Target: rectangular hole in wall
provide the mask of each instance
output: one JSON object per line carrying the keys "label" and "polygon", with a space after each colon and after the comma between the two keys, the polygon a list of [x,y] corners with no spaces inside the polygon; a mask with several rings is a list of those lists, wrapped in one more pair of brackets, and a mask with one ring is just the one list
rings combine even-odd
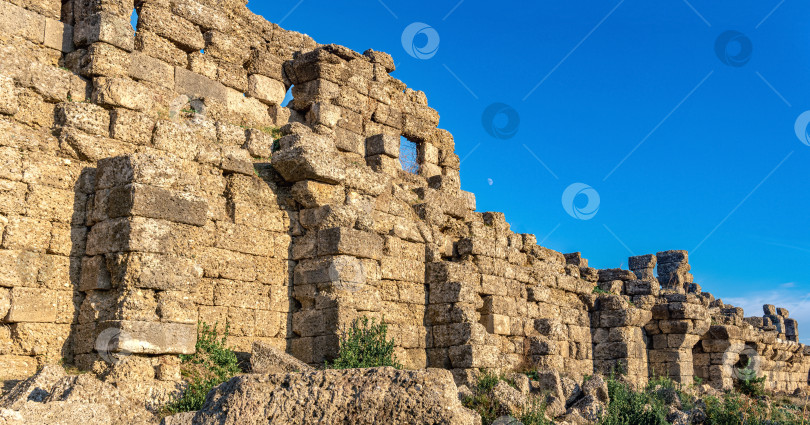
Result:
{"label": "rectangular hole in wall", "polygon": [[403,136],[401,136],[400,145],[400,150],[399,154],[400,158],[400,162],[403,170],[410,173],[415,174],[419,173],[419,168],[417,151],[417,147],[416,143],[409,140]]}

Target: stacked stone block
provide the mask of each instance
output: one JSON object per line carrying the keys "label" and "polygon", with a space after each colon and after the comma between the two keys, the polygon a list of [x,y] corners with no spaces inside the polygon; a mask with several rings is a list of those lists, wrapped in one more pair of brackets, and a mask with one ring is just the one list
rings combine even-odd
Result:
{"label": "stacked stone block", "polygon": [[693,348],[710,327],[711,321],[708,309],[700,301],[694,294],[673,293],[663,293],[657,304],[652,309],[652,321],[644,326],[651,340],[651,345],[648,353],[649,359],[650,376],[664,376],[685,384],[692,383],[694,375]]}
{"label": "stacked stone block", "polygon": [[648,310],[636,307],[631,301],[629,297],[616,294],[603,294],[597,298],[592,315],[593,360],[595,372],[607,375],[612,373],[626,375],[629,382],[641,387],[646,383],[648,375],[648,362],[646,336],[644,332],[644,327],[650,320],[653,314]]}
{"label": "stacked stone block", "polygon": [[[91,226],[78,289],[85,295],[80,313],[78,330],[79,341],[76,345],[77,363],[87,368],[95,360],[93,353],[95,349],[142,354],[193,354],[196,337],[197,310],[192,298],[203,272],[194,259],[206,220],[207,203],[190,192],[193,188],[178,161],[164,161],[149,155],[135,155],[101,160],[97,171],[93,206],[91,212]],[[116,328],[118,337],[110,341],[98,341],[99,335],[107,328]]]}
{"label": "stacked stone block", "polygon": [[658,279],[663,289],[680,293],[685,293],[692,282],[693,284],[693,275],[688,271],[692,268],[688,263],[688,253],[685,251],[678,251],[667,251],[656,253],[658,275]]}
{"label": "stacked stone block", "polygon": [[732,325],[711,325],[707,333],[703,335],[693,349],[694,376],[701,379],[705,383],[721,389],[732,389],[736,379],[734,368],[739,367],[740,355],[746,347],[743,331],[739,327]]}
{"label": "stacked stone block", "polygon": [[[503,371],[531,368],[565,371],[575,377],[622,368],[640,385],[651,374],[667,374],[685,382],[694,374],[724,387],[741,343],[757,351],[769,387],[788,390],[807,384],[810,357],[786,311],[766,311],[766,317],[742,320],[742,310],[723,305],[693,283],[685,250],[630,258],[630,270],[594,270],[579,253],[564,255],[539,246],[533,236],[513,233],[501,213],[475,213],[475,196],[460,189],[459,162],[450,133],[437,128],[439,117],[422,92],[414,91],[390,75],[395,69],[392,56],[370,50],[360,54],[337,45],[319,45],[307,36],[284,30],[249,12],[243,3],[187,0],[111,2],[76,0],[0,1],[0,102],[0,317],[0,364],[9,376],[24,376],[43,363],[64,358],[87,368],[98,356],[97,336],[110,327],[121,331],[102,348],[145,356],[168,356],[193,349],[196,320],[230,326],[230,345],[245,352],[255,340],[266,341],[314,364],[336,356],[339,333],[360,315],[387,321],[399,360],[408,367],[436,366],[452,369],[458,381],[468,381],[481,367]],[[417,173],[406,173],[399,160],[402,137],[417,144]],[[291,86],[293,98],[289,108],[279,105]],[[138,11],[137,31],[129,23],[134,9]]]}

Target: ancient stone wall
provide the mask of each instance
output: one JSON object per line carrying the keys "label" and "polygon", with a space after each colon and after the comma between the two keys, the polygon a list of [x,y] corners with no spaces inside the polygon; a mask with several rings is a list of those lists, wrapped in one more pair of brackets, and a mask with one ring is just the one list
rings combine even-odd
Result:
{"label": "ancient stone wall", "polygon": [[[438,367],[450,369],[463,382],[483,368],[510,370],[532,367],[565,371],[574,380],[593,373],[623,372],[638,385],[659,374],[690,384],[695,376],[718,387],[729,387],[750,357],[771,388],[787,391],[808,384],[810,350],[798,342],[798,326],[785,310],[766,306],[763,318],[744,318],[741,309],[725,305],[694,283],[684,250],[630,258],[630,270],[593,268],[577,253],[564,255],[539,246],[534,235],[512,233],[502,213],[476,212],[474,195],[460,189],[459,162],[450,133],[438,128],[439,116],[424,95],[389,75],[395,71],[392,56],[370,50],[360,54],[338,45],[320,45],[307,36],[284,30],[253,14],[239,1],[189,0],[72,0],[0,1],[0,197],[0,367],[9,378],[30,374],[38,365],[63,359],[86,369],[110,354],[155,357],[192,352],[197,321],[229,325],[230,343],[245,352],[255,340],[267,341],[310,364],[334,358],[340,331],[356,317],[368,316],[387,321],[400,361],[409,368]],[[404,171],[399,157],[402,139],[418,145],[416,172]],[[280,104],[289,90],[294,98],[286,107]],[[134,10],[138,17],[137,31],[129,23]]]}

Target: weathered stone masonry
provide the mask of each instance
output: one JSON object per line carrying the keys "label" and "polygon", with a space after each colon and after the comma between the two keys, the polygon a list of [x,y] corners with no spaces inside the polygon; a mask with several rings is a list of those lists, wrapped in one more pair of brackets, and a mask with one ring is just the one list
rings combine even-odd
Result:
{"label": "weathered stone masonry", "polygon": [[[408,367],[443,367],[462,382],[482,368],[515,369],[533,366],[567,372],[573,378],[620,369],[638,384],[657,374],[690,383],[695,376],[718,387],[732,386],[735,365],[754,356],[771,389],[790,390],[809,384],[810,350],[798,342],[798,326],[785,310],[766,306],[763,317],[744,317],[741,309],[723,304],[693,282],[684,250],[630,258],[630,270],[591,268],[578,253],[564,255],[537,245],[534,235],[513,233],[501,213],[475,211],[475,196],[460,189],[459,162],[450,133],[438,128],[439,114],[428,106],[426,96],[390,76],[395,63],[389,55],[371,50],[361,54],[337,45],[320,45],[307,36],[281,29],[248,11],[243,1],[0,0],[0,318],[0,367],[9,379],[28,375],[40,364],[64,359],[86,369],[99,359],[99,347],[147,357],[159,365],[163,356],[193,351],[197,320],[229,325],[234,347],[247,352],[254,341],[267,341],[309,363],[320,363],[336,354],[339,330],[361,314],[386,320],[397,343],[397,356]],[[399,152],[401,137],[418,144],[418,174],[402,171]],[[108,328],[119,330],[117,339],[98,341]],[[134,9],[138,12],[137,32],[129,24]],[[280,104],[290,89],[294,98],[286,108]]]}

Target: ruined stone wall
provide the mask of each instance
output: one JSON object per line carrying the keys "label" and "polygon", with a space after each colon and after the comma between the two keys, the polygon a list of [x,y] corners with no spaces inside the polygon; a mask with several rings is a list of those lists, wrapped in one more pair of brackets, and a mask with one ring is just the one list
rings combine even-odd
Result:
{"label": "ruined stone wall", "polygon": [[[537,368],[564,371],[574,380],[593,373],[621,372],[640,385],[652,376],[666,375],[687,384],[697,377],[718,387],[730,387],[741,362],[753,357],[771,389],[789,390],[808,384],[810,350],[798,342],[797,324],[785,311],[766,306],[763,318],[744,318],[741,309],[724,305],[694,283],[684,250],[630,258],[630,270],[594,270],[578,253],[565,255],[539,246],[534,235],[512,233],[502,213],[476,212],[474,195],[460,189],[459,162],[450,133],[438,128],[439,116],[424,96],[391,76],[395,64],[388,54],[368,50],[363,55],[338,45],[319,45],[307,36],[282,29],[249,12],[243,2],[204,0],[74,0],[0,1],[0,229],[0,367],[9,377],[29,375],[38,365],[62,359],[86,368],[114,353],[158,358],[194,350],[196,321],[229,325],[230,343],[245,353],[254,341],[265,340],[311,364],[335,357],[340,331],[361,315],[387,321],[399,358],[407,368],[438,367],[451,369],[458,381],[466,381],[483,368],[506,370]],[[416,170],[403,171],[399,146],[404,138],[418,145]],[[129,23],[134,9],[138,15],[137,31]],[[289,90],[294,98],[286,107],[280,104]]]}

